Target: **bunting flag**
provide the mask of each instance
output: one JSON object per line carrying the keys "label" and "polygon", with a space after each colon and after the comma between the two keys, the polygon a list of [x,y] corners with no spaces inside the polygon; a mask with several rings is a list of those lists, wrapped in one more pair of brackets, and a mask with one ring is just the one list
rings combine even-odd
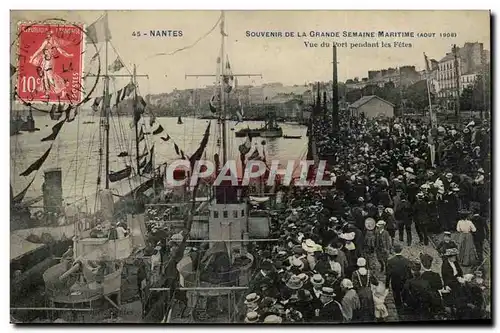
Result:
{"label": "bunting flag", "polygon": [[43,164],[49,155],[52,147],[52,144],[47,151],[36,161],[31,165],[23,172],[19,175],[22,176],[26,176],[30,174],[34,171],[39,169]]}
{"label": "bunting flag", "polygon": [[150,161],[148,161],[144,168],[143,167],[142,174],[147,174],[151,173],[153,168],[151,159]]}
{"label": "bunting flag", "polygon": [[[74,121],[78,113],[78,108],[73,108],[72,104],[71,106],[70,104],[65,111],[66,115],[66,119],[64,119],[68,122],[70,122]],[[72,111],[74,112],[71,112]]]}
{"label": "bunting flag", "polygon": [[147,162],[147,158],[145,158],[140,162],[139,167],[141,169],[142,169],[146,166]]}
{"label": "bunting flag", "polygon": [[196,161],[200,160],[206,147],[208,143],[210,132],[210,126],[211,124],[210,121],[205,131],[203,138],[200,143],[200,145],[198,148],[189,159],[191,167],[192,171],[194,169],[194,165]]}
{"label": "bunting flag", "polygon": [[[15,204],[20,204],[24,198],[28,190],[32,184],[35,179],[35,177],[33,177],[33,178],[29,183],[26,188],[14,197],[12,199],[12,203]],[[11,189],[12,191],[12,186]]]}
{"label": "bunting flag", "polygon": [[153,145],[150,150],[150,157],[148,162],[142,171],[143,175],[145,173],[151,173],[153,170],[153,166],[154,148],[155,146]]}
{"label": "bunting flag", "polygon": [[132,169],[130,166],[126,166],[125,168],[119,171],[115,172],[113,172],[111,171],[108,176],[110,182],[116,182],[130,177]]}
{"label": "bunting flag", "polygon": [[140,142],[145,139],[145,136],[142,128],[141,126],[140,132],[138,138],[138,142]]}
{"label": "bunting flag", "polygon": [[180,150],[181,159],[184,159],[182,160],[186,159],[185,152],[184,154],[183,150]]}
{"label": "bunting flag", "polygon": [[165,130],[164,129],[161,125],[161,123],[157,129],[153,131],[153,135],[156,135],[161,133]]}
{"label": "bunting flag", "polygon": [[156,117],[153,115],[151,115],[150,118],[150,123],[149,121],[150,127],[152,127],[156,120]]}
{"label": "bunting flag", "polygon": [[217,112],[217,108],[216,107],[219,102],[219,96],[218,94],[214,94],[211,98],[209,104],[210,110],[212,113],[216,113]]}
{"label": "bunting flag", "polygon": [[138,159],[139,158],[140,159],[148,155],[148,151],[146,145],[143,150],[143,153],[139,155]]}
{"label": "bunting flag", "polygon": [[111,40],[111,36],[108,24],[108,18],[107,13],[104,15],[89,26],[86,33],[87,36],[86,41],[87,44],[92,44],[105,42]]}
{"label": "bunting flag", "polygon": [[67,121],[65,120],[63,120],[53,126],[52,129],[52,133],[48,136],[40,140],[43,141],[41,142],[55,140],[64,123]]}
{"label": "bunting flag", "polygon": [[11,77],[17,72],[16,67],[11,64],[10,65],[10,75]]}
{"label": "bunting flag", "polygon": [[146,101],[144,99],[142,96],[138,96],[137,100],[139,108],[139,110],[141,111],[141,115],[143,113],[147,105]]}
{"label": "bunting flag", "polygon": [[177,155],[180,155],[180,151],[179,148],[175,142],[174,144],[174,148],[176,152]]}
{"label": "bunting flag", "polygon": [[224,86],[224,90],[226,93],[230,93],[233,90],[234,86],[234,76],[233,76],[228,57],[226,55],[226,73],[223,77]]}
{"label": "bunting flag", "polygon": [[118,156],[119,157],[125,157],[129,156],[128,152],[124,151],[123,151],[119,153]]}
{"label": "bunting flag", "polygon": [[159,137],[165,142],[166,142],[170,140],[170,137],[167,133],[167,137]]}
{"label": "bunting flag", "polygon": [[125,98],[130,96],[131,93],[135,90],[135,86],[133,82],[129,82],[122,90],[121,100],[125,99]]}
{"label": "bunting flag", "polygon": [[[49,113],[51,120],[56,120],[56,121],[60,119],[62,115],[62,108],[62,104],[59,104],[59,108],[57,105],[53,104]],[[56,110],[57,108],[57,112]],[[61,110],[59,110],[60,108]]]}
{"label": "bunting flag", "polygon": [[114,72],[116,72],[125,67],[123,63],[119,57],[117,57],[114,62],[110,65],[108,66],[108,70],[113,73]]}
{"label": "bunting flag", "polygon": [[93,111],[96,112],[99,110],[99,106],[103,99],[103,98],[101,95],[100,97],[96,97],[94,100],[94,102],[91,108],[92,108]]}
{"label": "bunting flag", "polygon": [[139,121],[141,117],[141,116],[144,112],[147,104],[146,103],[142,96],[138,96],[134,107],[134,121],[131,125],[131,127],[134,127]]}
{"label": "bunting flag", "polygon": [[238,120],[236,124],[237,124],[243,121],[243,108],[240,97],[238,97],[239,110],[237,110],[237,116]]}
{"label": "bunting flag", "polygon": [[260,154],[257,147],[256,147],[252,154],[249,156],[248,160],[256,160],[260,159]]}
{"label": "bunting flag", "polygon": [[251,146],[252,139],[250,135],[250,133],[247,137],[245,142],[239,146],[239,150],[241,155],[245,156],[250,152],[252,145]]}
{"label": "bunting flag", "polygon": [[119,89],[116,94],[115,106],[119,106],[118,105],[122,100],[121,98],[123,89]]}

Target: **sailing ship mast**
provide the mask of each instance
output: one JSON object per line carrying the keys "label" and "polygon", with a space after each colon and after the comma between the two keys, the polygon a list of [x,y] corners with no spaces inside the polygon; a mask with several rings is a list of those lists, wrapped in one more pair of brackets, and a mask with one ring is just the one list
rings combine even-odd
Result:
{"label": "sailing ship mast", "polygon": [[222,135],[222,148],[223,152],[222,157],[222,165],[225,165],[227,161],[227,143],[226,136],[227,138],[226,127],[225,96],[224,83],[223,85],[225,74],[225,56],[224,58],[225,52],[225,33],[224,29],[225,23],[225,14],[222,10],[221,17],[220,31],[221,35],[221,46],[220,55],[221,63],[220,61],[221,67],[221,75],[220,94],[221,95],[220,100],[221,117]]}
{"label": "sailing ship mast", "polygon": [[[220,59],[221,73],[219,83],[218,81],[220,91],[219,106],[220,114],[219,118],[220,124],[222,128],[222,166],[227,162],[227,143],[226,104],[225,106],[226,100],[226,93],[224,83],[224,77],[229,74],[226,73],[225,52],[225,38],[227,35],[225,32],[225,12],[221,10],[220,27],[221,40]],[[262,74],[245,74],[243,73],[239,74],[231,73],[230,75],[233,77],[251,77],[258,76],[262,78]],[[210,74],[187,74],[186,77],[215,77],[218,75]]]}
{"label": "sailing ship mast", "polygon": [[[137,77],[144,77],[148,78],[148,75],[138,75],[136,72],[136,67],[134,63],[133,74],[108,74],[108,45],[110,41],[110,34],[106,34],[105,39],[105,53],[104,86],[104,94],[101,117],[104,117],[105,145],[105,180],[105,189],[109,189],[110,177],[109,179],[110,167],[110,154],[109,143],[110,125],[111,97],[109,93],[109,81],[110,77],[132,77],[132,82],[134,86],[134,118],[138,100],[137,89]],[[138,122],[134,119],[136,152],[136,160],[137,174],[140,174],[140,167],[138,133]],[[107,28],[108,22],[107,11],[105,14],[105,22]],[[93,74],[88,76],[94,76]]]}
{"label": "sailing ship mast", "polygon": [[[109,37],[110,36],[106,35],[105,48],[105,65],[104,88],[104,101],[102,106],[105,117],[105,122],[104,126],[105,134],[105,177],[105,189],[109,189],[109,112],[109,108],[108,104],[110,103],[109,88],[108,63],[108,49]],[[106,21],[107,19],[107,12],[106,14]]]}
{"label": "sailing ship mast", "polygon": [[137,91],[136,66],[134,63],[133,72],[133,76],[132,80],[134,87],[134,97],[133,101],[134,113],[134,122],[135,138],[135,142],[136,160],[137,174],[140,175],[140,165],[139,150],[138,129],[138,121],[136,121],[136,116],[135,114],[137,106]]}

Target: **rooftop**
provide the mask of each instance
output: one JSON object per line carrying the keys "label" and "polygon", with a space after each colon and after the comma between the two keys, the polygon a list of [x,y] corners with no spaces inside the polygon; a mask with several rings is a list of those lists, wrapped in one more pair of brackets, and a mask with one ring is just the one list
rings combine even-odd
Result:
{"label": "rooftop", "polygon": [[375,95],[368,95],[370,96],[366,96],[362,97],[350,105],[351,108],[358,108],[367,103],[373,99],[378,99],[394,107],[394,104],[391,103]]}

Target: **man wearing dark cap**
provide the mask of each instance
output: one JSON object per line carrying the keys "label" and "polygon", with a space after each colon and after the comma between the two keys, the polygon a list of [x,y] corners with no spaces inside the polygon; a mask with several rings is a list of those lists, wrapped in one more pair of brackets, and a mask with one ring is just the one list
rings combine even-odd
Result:
{"label": "man wearing dark cap", "polygon": [[393,257],[389,259],[387,264],[386,279],[385,284],[388,289],[390,285],[394,293],[393,294],[396,307],[399,312],[402,308],[403,302],[402,295],[402,291],[405,284],[407,280],[411,277],[411,273],[410,264],[409,260],[402,255],[402,247],[400,244],[396,243],[393,248],[395,253]]}

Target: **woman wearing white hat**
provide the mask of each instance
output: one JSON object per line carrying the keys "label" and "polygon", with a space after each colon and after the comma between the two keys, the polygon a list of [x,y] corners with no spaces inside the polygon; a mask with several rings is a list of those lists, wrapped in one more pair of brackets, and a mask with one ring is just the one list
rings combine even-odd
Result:
{"label": "woman wearing white hat", "polygon": [[344,293],[344,295],[341,301],[343,315],[346,322],[351,322],[356,320],[358,312],[361,308],[361,304],[357,293],[354,288],[352,281],[348,279],[343,279],[341,283],[341,287]]}
{"label": "woman wearing white hat", "polygon": [[378,285],[378,281],[375,277],[370,270],[366,269],[366,260],[363,258],[358,258],[357,263],[358,268],[353,274],[351,280],[360,300],[361,306],[361,321],[373,321],[375,312],[373,297],[371,286],[375,286]]}
{"label": "woman wearing white hat", "polygon": [[344,240],[345,243],[342,249],[344,251],[347,261],[347,267],[345,271],[346,276],[350,276],[356,268],[356,262],[359,255],[359,249],[355,246],[354,241],[355,235],[354,231],[349,233],[340,234],[340,238]]}

